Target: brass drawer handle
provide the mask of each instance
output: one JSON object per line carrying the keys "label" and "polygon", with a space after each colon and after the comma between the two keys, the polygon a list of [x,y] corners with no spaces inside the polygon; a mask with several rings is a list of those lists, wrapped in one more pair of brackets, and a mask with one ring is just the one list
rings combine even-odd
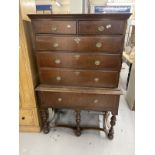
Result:
{"label": "brass drawer handle", "polygon": [[105,28],[103,26],[99,26],[98,29],[98,31],[102,32],[102,30],[103,32]]}
{"label": "brass drawer handle", "polygon": [[78,45],[80,41],[80,38],[76,37],[78,38],[74,38],[74,40]]}
{"label": "brass drawer handle", "polygon": [[57,81],[60,81],[61,79],[60,75],[59,77],[58,75],[56,78]]}
{"label": "brass drawer handle", "polygon": [[67,28],[71,28],[71,24],[70,26],[68,23]]}
{"label": "brass drawer handle", "polygon": [[103,43],[100,42],[96,43],[96,47],[99,48],[103,47],[102,46],[102,44]]}
{"label": "brass drawer handle", "polygon": [[55,62],[56,64],[60,64],[61,62],[61,60],[60,59],[56,59]]}
{"label": "brass drawer handle", "polygon": [[105,28],[110,29],[111,28],[111,24],[109,24],[105,26],[107,27]]}
{"label": "brass drawer handle", "polygon": [[54,48],[55,46],[55,48],[59,46],[59,44],[58,43],[54,43],[53,46]]}
{"label": "brass drawer handle", "polygon": [[80,73],[81,72],[77,71],[74,73],[78,76]]}
{"label": "brass drawer handle", "polygon": [[77,61],[80,57],[80,56],[81,55],[77,54],[74,56]]}
{"label": "brass drawer handle", "polygon": [[62,98],[58,98],[58,102],[61,102],[62,100]]}
{"label": "brass drawer handle", "polygon": [[99,81],[99,78],[94,78],[94,81],[97,82]]}
{"label": "brass drawer handle", "polygon": [[100,65],[100,61],[98,60],[96,60],[95,63],[95,65]]}
{"label": "brass drawer handle", "polygon": [[50,28],[53,30],[51,31],[56,31],[58,29],[55,27]]}
{"label": "brass drawer handle", "polygon": [[98,100],[96,99],[95,98],[94,103],[98,103]]}

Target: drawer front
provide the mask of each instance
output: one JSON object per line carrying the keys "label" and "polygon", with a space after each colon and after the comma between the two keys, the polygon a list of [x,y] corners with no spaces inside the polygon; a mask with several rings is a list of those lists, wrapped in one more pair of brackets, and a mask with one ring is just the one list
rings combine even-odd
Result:
{"label": "drawer front", "polygon": [[33,28],[36,34],[37,33],[45,33],[60,34],[76,34],[76,21],[60,21],[44,20],[46,21],[42,20],[40,21],[33,21]]}
{"label": "drawer front", "polygon": [[124,34],[125,30],[125,22],[120,20],[104,20],[102,21],[79,21],[79,34]]}
{"label": "drawer front", "polygon": [[20,110],[19,119],[20,126],[21,125],[35,125],[34,118],[33,110],[24,110],[26,109],[22,110],[24,109]]}
{"label": "drawer front", "polygon": [[36,50],[52,50],[56,51],[58,50],[69,51],[86,52],[84,51],[97,52],[103,52],[118,53],[122,52],[123,43],[124,37],[122,36],[111,36],[93,37],[73,37],[51,36],[41,35],[37,35],[36,38]]}
{"label": "drawer front", "polygon": [[41,99],[41,103],[40,103],[42,107],[46,107],[63,108],[69,108],[87,110],[92,110],[103,111],[110,110],[116,113],[117,113],[119,101],[119,95],[102,94],[93,94],[77,93],[73,93],[55,92],[39,92],[39,95]]}
{"label": "drawer front", "polygon": [[121,55],[113,54],[105,54],[79,53],[70,53],[64,52],[66,53],[58,52],[37,52],[36,54],[39,67],[49,67],[64,68],[68,68],[87,69],[101,69],[120,70],[121,64]]}
{"label": "drawer front", "polygon": [[83,70],[78,70],[66,69],[62,69],[58,68],[60,69],[40,69],[39,74],[40,72],[40,81],[42,84],[61,85],[80,86],[86,86],[105,87],[114,88],[118,86],[119,72],[115,71],[101,71]]}

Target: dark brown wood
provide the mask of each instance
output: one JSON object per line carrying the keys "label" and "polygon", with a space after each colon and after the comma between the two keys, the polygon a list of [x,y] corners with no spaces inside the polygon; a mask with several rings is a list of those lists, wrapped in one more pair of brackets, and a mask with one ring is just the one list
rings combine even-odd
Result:
{"label": "dark brown wood", "polygon": [[79,34],[96,34],[101,35],[106,34],[104,35],[111,34],[124,34],[124,30],[125,22],[122,20],[105,20],[99,21],[96,20],[92,21],[79,21]]}
{"label": "dark brown wood", "polygon": [[[85,130],[93,130],[104,131],[104,132],[106,131],[102,128],[101,128],[94,126],[80,126],[80,131]],[[56,124],[54,127],[59,127],[66,128],[70,128],[74,130],[76,130],[77,127],[75,126],[64,124]],[[52,127],[52,128],[53,128],[53,127]]]}
{"label": "dark brown wood", "polygon": [[100,95],[104,94],[113,95],[119,95],[117,96],[123,95],[123,92],[118,88],[109,89],[107,88],[102,88],[92,87],[90,90],[90,87],[80,87],[76,86],[78,87],[70,86],[61,86],[47,85],[41,84],[34,90],[44,92],[60,92],[64,93],[62,92],[67,93],[78,93],[93,94],[102,94]]}
{"label": "dark brown wood", "polygon": [[41,20],[39,19],[43,20],[48,19],[52,20],[50,19],[55,19],[60,20],[58,19],[64,20],[69,19],[73,20],[74,19],[85,20],[90,19],[88,20],[97,19],[103,20],[108,19],[116,19],[127,20],[131,15],[131,13],[107,13],[103,14],[47,14],[49,15],[45,14],[28,14],[28,17],[33,20],[39,20],[37,19]]}
{"label": "dark brown wood", "polygon": [[59,52],[50,52],[44,51],[42,52],[36,52],[36,55],[39,67],[47,67],[62,68],[66,68],[85,69],[94,69],[98,70],[99,69],[110,70],[114,70],[119,71],[121,67],[121,55],[119,54],[112,54],[94,53],[80,53],[80,55],[77,51],[77,53]]}
{"label": "dark brown wood", "polygon": [[60,92],[52,92],[46,91],[48,92],[42,91],[38,91],[40,98],[41,96],[41,101],[40,106],[45,108],[46,107],[61,108],[76,109],[80,110],[80,109],[84,110],[103,111],[112,111],[113,114],[117,115],[118,110],[116,105],[118,101],[119,95],[105,94],[94,94],[86,93]]}
{"label": "dark brown wood", "polygon": [[40,82],[43,84],[57,85],[62,86],[60,85],[73,86],[84,86],[97,87],[116,88],[118,85],[119,76],[119,72],[117,71],[104,71],[100,70],[96,71],[90,70],[75,70],[69,69],[51,68],[43,68],[39,70],[40,76]]}
{"label": "dark brown wood", "polygon": [[48,113],[48,109],[43,109],[41,110],[41,114],[43,125],[43,131],[45,134],[49,133],[50,129],[49,131],[49,125],[48,118],[49,114]]}
{"label": "dark brown wood", "polygon": [[79,110],[76,110],[76,132],[75,132],[77,136],[80,136],[81,134],[80,123],[81,119],[80,112]]}
{"label": "dark brown wood", "polygon": [[[104,13],[106,14],[69,14],[35,15],[28,15],[31,20],[33,32],[33,42],[34,52],[37,59],[38,72],[40,81],[36,89],[38,97],[38,101],[40,109],[43,110],[42,116],[43,120],[43,131],[48,134],[49,130],[49,125],[47,119],[47,114],[44,110],[52,107],[58,109],[64,108],[73,109],[76,111],[76,126],[63,125],[59,124],[55,126],[64,127],[72,127],[78,136],[81,134],[81,130],[86,129],[93,129],[105,131],[109,139],[113,139],[113,126],[115,125],[116,117],[114,117],[118,114],[119,100],[121,92],[118,88],[119,76],[121,65],[121,58],[123,49],[127,20],[131,14],[110,14]],[[105,121],[108,125],[108,112],[112,113],[112,117],[110,123],[110,128],[84,127],[80,126],[80,110],[89,110],[105,112]]]}
{"label": "dark brown wood", "polygon": [[111,123],[110,121],[111,127],[109,131],[108,136],[109,139],[113,139],[114,135],[114,126],[116,123],[116,116],[114,114],[111,118]]}
{"label": "dark brown wood", "polygon": [[34,30],[35,30],[35,33],[44,33],[59,34],[76,34],[76,21],[62,21],[46,20],[42,20],[40,21],[36,21],[32,22]]}
{"label": "dark brown wood", "polygon": [[[36,35],[36,46],[35,44],[36,50],[51,50],[55,51],[59,50],[65,51],[84,52],[90,52],[88,51],[95,52],[101,52],[116,53],[120,53],[122,52],[122,48],[124,37],[119,35],[109,36],[98,36],[100,37],[92,36],[78,36],[80,37],[75,36],[71,36],[65,37],[66,36],[42,35]],[[68,45],[69,42],[69,47]]]}

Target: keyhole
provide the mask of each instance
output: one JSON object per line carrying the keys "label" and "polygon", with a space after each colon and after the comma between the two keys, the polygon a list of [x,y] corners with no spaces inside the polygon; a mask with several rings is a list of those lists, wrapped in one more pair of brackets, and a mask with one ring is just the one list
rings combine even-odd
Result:
{"label": "keyhole", "polygon": [[22,120],[26,119],[24,118],[26,117],[22,117]]}

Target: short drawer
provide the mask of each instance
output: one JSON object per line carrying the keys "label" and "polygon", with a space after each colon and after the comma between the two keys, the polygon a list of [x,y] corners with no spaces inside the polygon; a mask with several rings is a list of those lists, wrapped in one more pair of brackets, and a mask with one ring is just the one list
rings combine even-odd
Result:
{"label": "short drawer", "polygon": [[76,34],[76,21],[62,21],[46,20],[39,20],[37,21],[32,21],[33,28],[36,34],[37,33],[46,33],[61,34]]}
{"label": "short drawer", "polygon": [[38,93],[41,100],[40,105],[42,107],[48,107],[59,108],[63,108],[80,109],[85,110],[104,111],[111,111],[116,114],[117,114],[118,110],[119,100],[119,95],[107,94],[94,94],[80,93],[76,93],[58,92],[47,92],[43,91],[41,92],[39,91]]}
{"label": "short drawer", "polygon": [[25,110],[21,109],[20,112],[19,117],[19,121],[20,125],[35,125],[34,116],[33,110],[30,110],[28,109],[29,110],[25,109],[27,110],[23,109]]}
{"label": "short drawer", "polygon": [[104,20],[102,21],[79,21],[79,34],[124,34],[125,32],[125,21],[121,20]]}
{"label": "short drawer", "polygon": [[78,70],[68,69],[64,69],[58,68],[60,69],[54,68],[43,68],[39,70],[40,76],[40,83],[43,84],[60,85],[81,86],[85,86],[100,87],[104,87],[115,88],[118,86],[119,72],[117,71],[104,71],[86,70]]}
{"label": "short drawer", "polygon": [[117,36],[105,36],[99,37],[91,36],[81,37],[83,36],[78,37],[74,36],[76,37],[68,36],[69,37],[58,36],[53,36],[41,35],[37,35],[36,38],[36,50],[47,50],[58,51],[56,50],[62,51],[60,50],[67,51],[71,51],[84,52],[88,51],[93,52],[103,52],[118,53],[122,52],[123,47],[123,43],[124,37],[119,35]]}
{"label": "short drawer", "polygon": [[120,70],[121,64],[121,55],[117,54],[106,54],[98,53],[100,54],[92,53],[76,53],[60,52],[49,52],[43,51],[45,52],[36,52],[37,60],[39,67],[50,67],[63,68],[67,68],[86,69],[97,69],[116,70]]}

